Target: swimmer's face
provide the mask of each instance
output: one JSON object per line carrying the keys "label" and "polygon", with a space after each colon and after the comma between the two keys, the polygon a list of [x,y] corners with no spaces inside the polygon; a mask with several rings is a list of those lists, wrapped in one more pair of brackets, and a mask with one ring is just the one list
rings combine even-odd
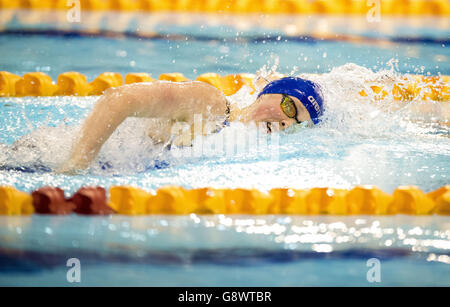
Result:
{"label": "swimmer's face", "polygon": [[[267,94],[260,96],[250,108],[249,121],[262,122],[279,123],[280,129],[285,129],[292,125],[298,122],[294,119],[288,117],[282,110],[280,106],[281,101],[283,97],[281,94]],[[298,121],[302,122],[311,120],[308,112],[302,103],[295,97],[289,96],[294,102],[297,109],[297,117]]]}

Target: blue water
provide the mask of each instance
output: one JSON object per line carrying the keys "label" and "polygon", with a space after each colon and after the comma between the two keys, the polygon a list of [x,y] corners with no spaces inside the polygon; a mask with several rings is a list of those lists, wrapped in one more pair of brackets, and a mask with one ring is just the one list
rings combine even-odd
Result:
{"label": "blue water", "polygon": [[[1,217],[0,236],[2,243],[0,250],[0,285],[55,286],[95,285],[100,286],[338,286],[448,286],[450,269],[448,217],[410,217],[406,216],[388,217],[301,217],[271,216],[255,218],[251,216],[201,216],[192,215],[188,217],[126,217],[120,216],[106,217],[84,217],[76,216],[60,217],[34,216],[30,218],[10,217]],[[69,268],[66,264],[69,258],[77,258],[81,265],[81,283],[69,283],[65,277]],[[380,261],[380,282],[368,282],[367,273],[371,268],[366,262],[373,257]]]}
{"label": "blue water", "polygon": [[[172,184],[193,188],[211,186],[219,188],[228,187],[241,187],[267,189],[278,187],[309,188],[319,186],[349,188],[361,184],[373,184],[390,193],[399,185],[416,185],[427,193],[448,183],[450,146],[448,127],[437,124],[420,117],[411,122],[411,105],[392,113],[379,113],[372,118],[377,109],[366,105],[360,110],[353,104],[338,105],[328,121],[313,129],[304,129],[294,133],[284,132],[270,136],[263,131],[236,123],[217,134],[196,141],[193,147],[168,151],[153,143],[146,135],[146,119],[128,118],[104,145],[99,155],[86,172],[76,176],[61,175],[53,172],[68,158],[73,138],[77,135],[82,120],[91,109],[97,98],[3,98],[0,103],[0,116],[4,118],[0,131],[0,143],[3,149],[0,155],[0,182],[28,192],[45,185],[58,185],[70,195],[83,185],[101,185],[107,188],[113,185],[129,184],[149,190]],[[219,149],[208,152],[212,145],[227,138],[232,138],[241,149],[236,147],[229,152],[225,144]]]}
{"label": "blue water", "polygon": [[[307,188],[321,186],[348,188],[361,184],[373,184],[390,193],[399,185],[416,185],[427,193],[449,183],[450,144],[446,102],[417,101],[400,103],[389,97],[376,104],[373,97],[361,97],[357,93],[373,81],[390,87],[388,80],[398,81],[407,74],[450,74],[448,46],[434,42],[395,43],[390,36],[368,32],[363,35],[388,41],[353,43],[333,40],[317,41],[251,40],[268,34],[265,29],[241,31],[239,40],[222,27],[206,27],[206,32],[187,27],[169,28],[161,26],[159,32],[188,35],[189,40],[87,37],[52,35],[0,34],[0,69],[20,74],[30,71],[43,71],[55,78],[64,71],[81,71],[91,80],[103,71],[132,72],[149,72],[155,77],[164,72],[181,72],[191,79],[207,71],[223,74],[273,69],[282,73],[304,74],[323,86],[328,111],[322,124],[314,128],[268,135],[255,127],[235,123],[215,135],[197,139],[192,148],[165,150],[147,137],[148,120],[132,118],[126,120],[105,144],[98,157],[82,175],[73,176],[61,175],[54,172],[67,158],[82,121],[95,104],[96,97],[0,98],[0,185],[11,185],[27,193],[45,185],[60,186],[68,196],[84,185],[132,185],[150,191],[169,184],[192,188],[210,186],[220,188],[246,187],[265,190],[276,187]],[[82,267],[82,285],[242,286],[359,285],[397,286],[402,285],[450,286],[450,227],[448,217],[283,217],[279,216],[249,217],[207,216],[170,217],[166,216],[146,217],[53,217],[35,215],[31,217],[0,217],[0,285],[71,285],[66,280],[68,258],[79,257]],[[244,150],[227,153],[225,147],[211,154],[195,155],[196,150],[202,150],[226,137],[231,137]],[[374,257],[381,261],[381,283],[368,283],[366,261]],[[448,37],[448,30],[424,28],[419,31],[397,30],[399,34],[415,34],[439,40]],[[255,99],[245,87],[229,99],[239,106]],[[340,28],[341,33],[355,34],[353,30]],[[251,139],[259,142],[250,146]]]}
{"label": "blue water", "polygon": [[[0,35],[0,68],[21,75],[30,71],[44,71],[56,79],[61,72],[76,70],[84,74],[92,81],[101,71],[114,71],[123,73],[136,72],[148,72],[156,79],[161,73],[174,72],[183,72],[187,78],[195,79],[201,73],[214,72],[224,75],[238,73],[255,72],[265,65],[272,65],[276,56],[279,60],[278,72],[289,74],[292,70],[301,73],[320,73],[329,72],[333,68],[350,62],[376,70],[386,68],[390,59],[399,59],[398,71],[404,73],[442,75],[450,75],[450,65],[447,59],[450,55],[447,45],[418,43],[406,44],[390,44],[380,48],[377,44],[338,42],[329,41],[321,42],[287,42],[273,41],[248,43],[247,41],[237,43],[232,39],[223,40],[183,41],[161,39],[155,40],[132,38],[113,39],[109,38],[64,37],[17,35]],[[26,45],[22,44],[26,40]]]}
{"label": "blue water", "polygon": [[[450,34],[445,18],[417,18],[401,19],[384,16],[380,23],[370,23],[365,18],[326,16],[209,16],[178,14],[137,15],[133,14],[90,14],[84,11],[80,23],[68,23],[64,12],[57,16],[49,12],[36,13],[20,12],[15,14],[5,11],[0,24],[6,32],[46,31],[52,35],[44,36],[0,34],[0,68],[20,74],[35,70],[47,72],[55,79],[60,72],[76,70],[86,74],[90,80],[103,71],[134,72],[149,72],[155,77],[167,72],[181,72],[191,79],[206,71],[227,74],[242,72],[255,72],[264,65],[272,65],[276,56],[279,60],[278,72],[289,73],[295,70],[299,73],[322,73],[350,62],[375,70],[383,69],[391,59],[399,59],[398,72],[406,73],[450,75],[448,43]],[[77,36],[79,30],[94,33],[101,31],[111,31],[119,35],[113,38]],[[348,37],[356,38],[356,42],[347,42]],[[53,31],[60,31],[58,36]],[[321,38],[323,32],[326,39]]]}
{"label": "blue water", "polygon": [[[449,285],[450,243],[449,221],[447,217],[323,217],[319,218],[266,216],[262,217],[172,217],[162,216],[142,218],[117,216],[107,217],[52,217],[36,215],[32,217],[0,217],[0,285],[56,285],[61,286],[90,285],[207,286],[346,286],[350,285],[367,286],[438,286]],[[391,193],[398,185],[413,184],[428,192],[448,183],[450,145],[447,128],[419,116],[415,122],[410,121],[408,107],[397,112],[383,114],[370,121],[366,117],[358,121],[346,111],[334,114],[340,121],[330,119],[317,128],[278,134],[277,142],[271,144],[272,135],[258,135],[265,145],[228,156],[222,151],[208,157],[177,156],[154,145],[146,138],[145,119],[128,119],[104,146],[99,156],[83,175],[72,176],[60,175],[53,171],[66,158],[80,122],[93,106],[95,98],[36,98],[2,99],[0,110],[3,119],[1,133],[0,182],[28,192],[45,185],[60,186],[68,196],[83,185],[133,185],[150,191],[169,184],[181,185],[187,188],[210,186],[217,187],[254,187],[262,190],[277,187],[308,188],[318,186],[350,188],[358,184],[374,184]],[[67,283],[67,259],[76,257],[82,266],[82,284]],[[368,268],[365,262],[374,257],[381,261],[381,283],[369,283],[366,278]],[[250,137],[254,129],[237,124],[224,129],[221,133]],[[362,114],[352,104],[349,108],[359,115],[372,113],[365,109]],[[206,144],[219,138],[220,133],[204,140]]]}

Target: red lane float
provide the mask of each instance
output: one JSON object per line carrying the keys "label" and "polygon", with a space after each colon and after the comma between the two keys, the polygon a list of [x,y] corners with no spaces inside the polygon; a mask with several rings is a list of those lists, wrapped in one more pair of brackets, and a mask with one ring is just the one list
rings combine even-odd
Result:
{"label": "red lane float", "polygon": [[76,192],[68,201],[72,202],[75,206],[74,212],[79,214],[90,215],[106,215],[113,214],[114,210],[108,206],[107,202],[106,191],[103,187],[83,187]]}
{"label": "red lane float", "polygon": [[33,191],[31,195],[33,199],[33,204],[36,213],[43,214],[49,214],[64,215],[72,213],[76,206],[72,203],[67,201],[64,195],[64,191],[62,189],[55,187],[43,187],[39,189],[34,191]]}

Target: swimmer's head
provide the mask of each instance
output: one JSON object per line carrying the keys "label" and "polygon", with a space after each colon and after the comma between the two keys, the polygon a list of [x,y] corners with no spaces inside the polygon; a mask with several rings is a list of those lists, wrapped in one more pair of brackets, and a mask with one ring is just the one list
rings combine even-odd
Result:
{"label": "swimmer's head", "polygon": [[259,95],[253,109],[253,120],[257,121],[280,122],[284,128],[293,124],[311,120],[314,124],[318,124],[324,111],[323,100],[323,96],[318,85],[311,81],[296,77],[286,77],[281,79],[273,81],[266,85]]}

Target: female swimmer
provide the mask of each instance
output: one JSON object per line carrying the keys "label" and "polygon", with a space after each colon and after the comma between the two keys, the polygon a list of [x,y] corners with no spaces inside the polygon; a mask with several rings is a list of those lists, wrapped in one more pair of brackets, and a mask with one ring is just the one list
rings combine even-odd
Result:
{"label": "female swimmer", "polygon": [[159,125],[149,131],[149,137],[158,142],[171,142],[177,146],[190,145],[192,138],[180,137],[176,139],[171,138],[173,125],[180,122],[186,123],[191,126],[194,122],[194,114],[200,114],[204,118],[223,126],[232,121],[240,121],[244,123],[254,122],[258,123],[265,122],[270,133],[272,123],[278,123],[281,129],[306,121],[310,124],[317,124],[324,111],[322,94],[318,85],[314,82],[296,77],[286,77],[268,83],[259,94],[255,102],[242,109],[237,108],[230,104],[225,95],[220,91],[207,83],[195,81],[179,83],[163,81],[158,81],[150,83],[136,83],[107,90],[99,100],[90,114],[86,119],[81,129],[80,135],[75,142],[68,161],[60,168],[60,172],[68,173],[87,168],[92,160],[96,157],[102,146],[118,126],[128,117],[136,117],[157,118],[161,122],[165,123],[163,127]]}

